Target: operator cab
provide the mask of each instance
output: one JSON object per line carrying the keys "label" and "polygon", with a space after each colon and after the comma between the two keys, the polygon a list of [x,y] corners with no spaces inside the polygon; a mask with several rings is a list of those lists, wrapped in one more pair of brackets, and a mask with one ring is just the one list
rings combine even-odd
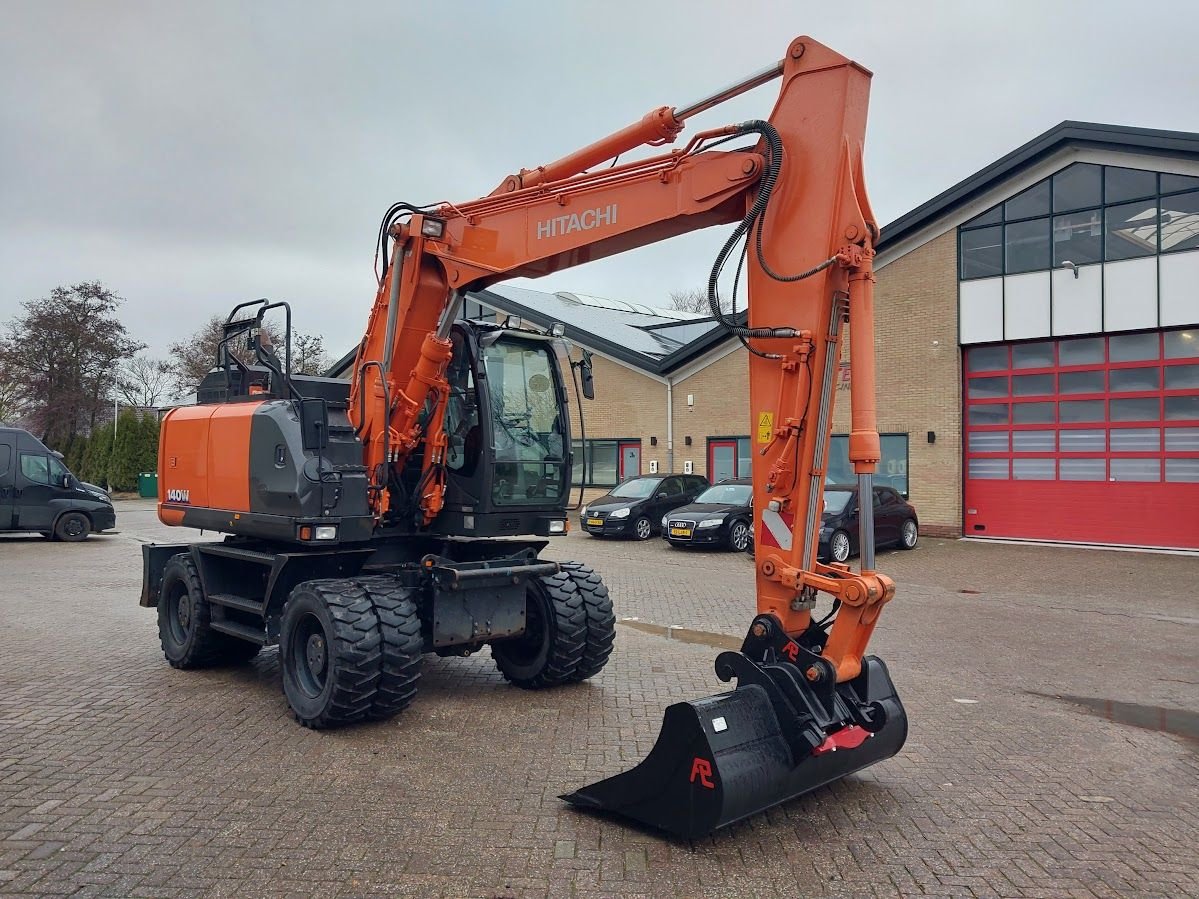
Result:
{"label": "operator cab", "polygon": [[563,342],[537,333],[503,328],[487,323],[460,320],[452,330],[453,354],[445,373],[450,388],[445,418],[447,440],[445,505],[433,528],[445,532],[483,536],[564,533],[571,455],[567,393],[560,373],[570,362]]}

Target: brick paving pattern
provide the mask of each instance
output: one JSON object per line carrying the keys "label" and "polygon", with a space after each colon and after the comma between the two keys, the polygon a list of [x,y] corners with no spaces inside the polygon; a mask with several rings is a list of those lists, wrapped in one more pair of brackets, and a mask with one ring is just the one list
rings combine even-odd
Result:
{"label": "brick paving pattern", "polygon": [[[1199,895],[1199,744],[1181,737],[1111,721],[1062,696],[1174,709],[1172,720],[1193,721],[1199,706],[1195,558],[926,540],[913,553],[881,553],[879,566],[901,584],[871,646],[887,660],[911,718],[909,741],[898,757],[690,845],[575,812],[556,795],[631,766],[650,749],[667,703],[724,689],[711,670],[716,648],[620,626],[616,654],[602,675],[582,685],[531,694],[505,685],[485,652],[466,659],[428,659],[417,702],[394,721],[322,734],[290,721],[273,649],[243,668],[175,672],[160,657],[153,613],[137,606],[141,541],[182,539],[184,532],[161,528],[147,503],[119,508],[120,535],[68,546],[25,537],[0,538],[0,895],[91,896],[236,896],[299,895],[505,897],[813,896],[1098,897]],[[552,545],[552,557],[586,560],[605,576],[621,617],[738,637],[752,616],[752,563],[744,557],[590,538],[577,533]]]}

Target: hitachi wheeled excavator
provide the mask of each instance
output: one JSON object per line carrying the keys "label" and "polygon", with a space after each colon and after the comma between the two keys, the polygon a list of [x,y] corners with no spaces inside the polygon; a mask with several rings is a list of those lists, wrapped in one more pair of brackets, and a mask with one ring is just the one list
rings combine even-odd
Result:
{"label": "hitachi wheeled excavator", "polygon": [[[466,293],[516,276],[536,277],[704,227],[734,225],[710,273],[711,314],[749,350],[758,609],[740,651],[719,654],[715,672],[736,689],[668,707],[656,746],[638,767],[562,797],[581,809],[616,814],[685,838],[699,836],[896,754],[906,738],[906,716],[884,663],[865,650],[894,583],[876,571],[871,503],[861,505],[861,570],[816,561],[835,381],[843,340],[853,340],[851,461],[866,497],[880,452],[874,409],[873,258],[878,229],[865,192],[862,162],[870,73],[809,37],[792,40],[780,62],[689,106],[656,109],[635,123],[558,161],[509,176],[490,195],[468,202],[392,206],[379,231],[379,290],[348,382],[293,375],[289,345],[270,346],[262,316],[284,305],[258,301],[233,310],[215,367],[201,386],[198,405],[170,411],[161,424],[159,516],[164,523],[223,532],[224,541],[144,546],[143,605],[157,607],[163,653],[179,669],[239,660],[277,642],[286,697],[301,724],[319,729],[393,715],[413,700],[423,653],[468,654],[488,645],[501,674],[520,687],[539,688],[580,681],[601,671],[611,652],[616,627],[607,589],[587,566],[540,559],[549,536],[565,532],[572,457],[567,374],[579,375],[589,395],[590,370],[575,372],[560,334],[459,319]],[[673,143],[690,117],[775,79],[782,85],[770,117],[698,132],[682,147],[620,164],[629,151]],[[736,256],[732,295],[746,278],[747,318],[721,312],[720,275]],[[252,359],[230,348],[247,337]],[[817,618],[820,598],[832,609]]]}

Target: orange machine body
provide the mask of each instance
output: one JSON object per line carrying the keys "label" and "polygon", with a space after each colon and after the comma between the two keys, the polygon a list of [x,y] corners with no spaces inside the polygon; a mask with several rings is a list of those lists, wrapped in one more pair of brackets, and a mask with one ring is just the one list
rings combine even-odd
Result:
{"label": "orange machine body", "polygon": [[[883,605],[895,594],[893,581],[873,571],[819,565],[816,557],[834,392],[829,389],[845,328],[856,338],[850,456],[859,475],[872,473],[880,455],[874,405],[873,331],[873,245],[879,232],[863,183],[863,155],[870,76],[867,70],[809,37],[794,39],[781,62],[753,84],[778,76],[783,84],[768,123],[733,124],[696,134],[685,148],[628,163],[583,170],[644,143],[672,140],[685,116],[655,111],[645,119],[556,162],[509,177],[489,196],[415,215],[389,232],[395,243],[356,362],[349,410],[377,485],[389,466],[402,466],[423,439],[422,412],[432,403],[434,421],[446,391],[444,321],[459,294],[517,276],[536,277],[712,225],[745,222],[764,192],[770,201],[749,231],[745,264],[749,296],[750,398],[757,451],[753,471],[758,553],[757,610],[776,619],[789,636],[808,629],[815,595],[823,592],[842,604],[824,653],[843,682],[859,676],[863,653]],[[427,445],[423,463],[430,476],[421,505],[428,523],[441,507],[437,451]],[[766,139],[732,152],[708,147],[746,132],[750,124],[774,128],[777,150]],[[376,489],[375,515],[387,512],[386,490]]]}
{"label": "orange machine body", "polygon": [[262,402],[249,402],[192,406],[173,409],[164,416],[160,426],[159,456],[158,511],[160,520],[169,525],[182,525],[187,509],[198,508],[226,511],[233,515],[250,512],[250,438],[252,417]]}

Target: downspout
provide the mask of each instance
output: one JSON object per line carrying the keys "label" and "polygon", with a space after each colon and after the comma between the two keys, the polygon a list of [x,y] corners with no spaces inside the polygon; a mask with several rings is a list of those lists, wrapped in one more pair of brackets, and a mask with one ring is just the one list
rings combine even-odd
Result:
{"label": "downspout", "polygon": [[667,376],[666,381],[666,400],[667,422],[666,440],[667,444],[667,460],[666,473],[671,473],[675,472],[674,457],[673,434],[673,379]]}

